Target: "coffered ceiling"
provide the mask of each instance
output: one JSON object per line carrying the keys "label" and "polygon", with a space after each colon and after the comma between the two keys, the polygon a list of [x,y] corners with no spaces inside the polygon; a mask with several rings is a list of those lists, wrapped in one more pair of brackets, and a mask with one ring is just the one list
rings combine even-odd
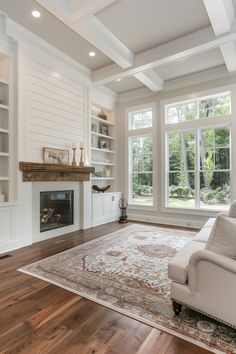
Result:
{"label": "coffered ceiling", "polygon": [[[120,93],[146,86],[152,91],[160,91],[164,89],[169,81],[198,73],[204,78],[208,70],[221,67],[227,75],[235,73],[236,69],[236,23],[235,19],[236,5],[236,0],[80,0],[0,0],[0,9],[8,14],[11,18],[73,58],[91,70],[91,78],[95,86],[106,85],[113,90]],[[31,10],[37,9],[41,12],[41,16],[38,20],[31,16]],[[87,54],[92,50],[97,54],[92,58]]]}

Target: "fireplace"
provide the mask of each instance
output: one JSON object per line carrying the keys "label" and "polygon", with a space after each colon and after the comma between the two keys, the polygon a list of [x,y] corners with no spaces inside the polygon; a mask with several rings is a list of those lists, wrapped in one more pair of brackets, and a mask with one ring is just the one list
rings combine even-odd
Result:
{"label": "fireplace", "polygon": [[74,190],[62,190],[60,191],[46,191],[40,192],[40,232],[43,232],[71,225],[73,225],[74,221]]}

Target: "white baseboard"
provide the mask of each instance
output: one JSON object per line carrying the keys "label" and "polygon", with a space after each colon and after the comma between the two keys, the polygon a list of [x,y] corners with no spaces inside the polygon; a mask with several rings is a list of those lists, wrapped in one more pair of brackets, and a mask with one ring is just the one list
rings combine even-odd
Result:
{"label": "white baseboard", "polygon": [[133,221],[137,221],[162,224],[167,225],[183,227],[192,228],[199,228],[199,229],[203,227],[204,222],[199,221],[195,220],[192,220],[188,218],[188,220],[183,220],[175,218],[162,217],[152,216],[148,216],[136,214],[130,214],[129,212],[128,219],[128,220]]}
{"label": "white baseboard", "polygon": [[4,243],[0,244],[0,254],[8,252],[24,247],[32,244],[32,238],[24,238],[26,239],[22,239],[7,241]]}
{"label": "white baseboard", "polygon": [[105,224],[115,221],[118,221],[119,217],[119,215],[110,217],[103,218],[105,217],[97,218],[94,220],[93,219],[92,226],[93,227],[94,227]]}

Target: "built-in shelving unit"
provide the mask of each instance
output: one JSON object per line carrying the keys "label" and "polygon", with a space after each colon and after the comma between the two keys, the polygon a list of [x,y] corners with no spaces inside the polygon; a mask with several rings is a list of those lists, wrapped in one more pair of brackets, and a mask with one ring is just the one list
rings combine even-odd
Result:
{"label": "built-in shelving unit", "polygon": [[10,62],[9,58],[0,54],[0,203],[4,204],[12,201],[11,190],[11,159],[12,158],[11,153],[12,127],[12,118],[10,114],[9,99],[10,94],[9,85],[9,78]]}
{"label": "built-in shelving unit", "polygon": [[115,191],[116,182],[115,173],[115,146],[116,141],[115,136],[115,115],[113,111],[99,107],[94,105],[92,106],[91,123],[91,163],[94,168],[95,166],[95,172],[92,177],[92,181],[100,187],[104,187],[108,185],[112,185],[111,186],[108,192],[112,192]]}
{"label": "built-in shelving unit", "polygon": [[[116,163],[116,148],[115,125],[115,115],[113,111],[93,105],[92,107],[91,122],[91,165],[95,168],[95,172],[92,177],[92,185],[96,185],[101,188],[110,185],[110,188],[104,193],[98,193],[92,190],[92,225],[95,226],[107,223],[118,219],[120,211],[118,206],[121,193],[117,191],[116,170],[115,171]],[[99,115],[104,113],[106,119],[102,119]]]}

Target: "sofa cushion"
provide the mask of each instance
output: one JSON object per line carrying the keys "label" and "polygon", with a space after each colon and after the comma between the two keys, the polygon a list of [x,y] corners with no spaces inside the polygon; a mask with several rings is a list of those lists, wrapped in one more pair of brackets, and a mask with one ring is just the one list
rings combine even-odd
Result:
{"label": "sofa cushion", "polygon": [[189,260],[192,254],[197,251],[199,250],[203,250],[205,247],[205,243],[200,242],[190,241],[180,250],[179,250],[175,256],[170,262],[168,266],[168,277],[176,282],[184,284],[187,282],[188,278],[188,268]]}
{"label": "sofa cushion", "polygon": [[230,206],[229,213],[229,217],[232,218],[236,218],[236,200],[232,202]]}
{"label": "sofa cushion", "polygon": [[221,214],[219,214],[213,227],[210,235],[206,245],[206,249],[225,256],[236,260],[236,219],[227,217]]}
{"label": "sofa cushion", "polygon": [[207,222],[204,224],[204,228],[208,227],[212,228],[215,222],[216,218],[209,218]]}
{"label": "sofa cushion", "polygon": [[209,227],[204,227],[203,229],[199,231],[197,235],[195,236],[193,240],[197,242],[202,242],[206,243],[208,240],[209,236],[211,232],[211,228]]}

